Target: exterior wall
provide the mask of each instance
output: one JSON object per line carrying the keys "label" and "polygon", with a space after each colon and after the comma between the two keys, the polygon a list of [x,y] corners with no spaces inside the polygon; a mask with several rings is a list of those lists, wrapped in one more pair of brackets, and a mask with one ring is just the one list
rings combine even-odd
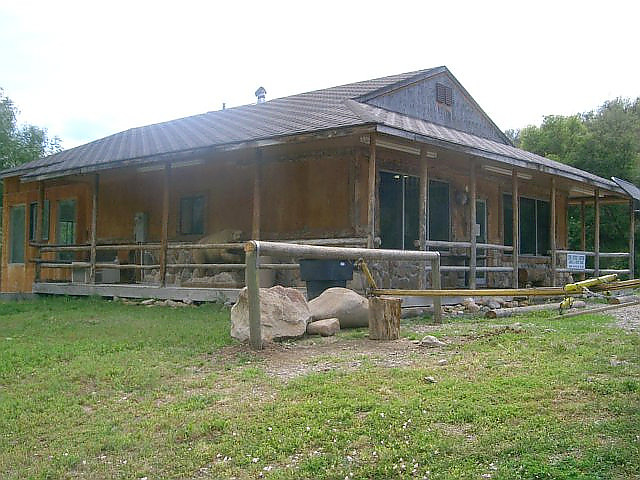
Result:
{"label": "exterior wall", "polygon": [[[368,183],[368,146],[319,149],[283,157],[281,152],[264,152],[261,165],[261,239],[322,238],[365,235],[367,224]],[[202,164],[172,169],[170,185],[169,241],[198,241],[201,235],[180,235],[180,197],[202,194],[206,200],[205,234],[228,229],[241,230],[247,239],[251,236],[253,200],[254,152],[238,151],[211,158]],[[97,234],[99,243],[132,242],[135,212],[147,212],[149,220],[148,241],[159,242],[161,234],[163,170],[146,171],[134,168],[123,168],[100,173]],[[451,216],[450,241],[469,241],[469,159],[459,154],[439,150],[437,159],[429,159],[429,178],[449,183]],[[50,244],[57,241],[57,201],[72,198],[77,200],[77,242],[88,242],[91,213],[91,175],[47,182],[44,197],[50,201]],[[511,177],[490,174],[480,168],[477,172],[477,196],[487,204],[487,242],[497,244],[504,244],[502,194],[511,192]],[[33,263],[8,265],[6,253],[2,260],[2,292],[30,292],[34,274]],[[413,155],[379,148],[376,153],[378,171],[387,170],[419,176],[419,159]],[[27,204],[37,201],[38,183],[21,184],[15,179],[6,179],[5,183],[4,212],[4,231],[8,232],[9,206],[22,203]],[[386,274],[389,264],[376,267],[382,285],[415,287],[420,270],[418,266],[395,265]],[[550,179],[540,176],[519,181],[520,195],[549,201]],[[567,246],[567,190],[559,186],[557,200],[557,246],[561,249]],[[520,255],[521,262],[532,270],[544,272],[549,261],[548,257],[528,257]],[[511,273],[488,273],[487,286],[510,286]],[[465,273],[449,272],[444,275],[443,286],[462,287],[465,283]],[[443,254],[443,265],[460,264],[469,251],[450,249],[449,255]],[[69,280],[69,270],[43,269],[43,279]],[[511,254],[489,253],[488,265],[510,265]],[[192,277],[192,271],[185,269],[169,279],[170,284]],[[279,272],[281,282],[296,284],[298,280],[295,274]],[[132,261],[128,251],[117,254],[122,262]],[[8,252],[9,235],[4,234],[3,252]],[[33,258],[36,249],[26,248],[26,259]],[[191,257],[174,258],[180,263],[188,263]],[[76,259],[86,259],[87,255],[78,253]],[[540,281],[548,283],[543,273]],[[55,259],[54,254],[44,258]]]}
{"label": "exterior wall", "polygon": [[[17,178],[9,178],[4,180],[3,224],[3,234],[2,257],[2,292],[31,292],[35,269],[34,264],[29,261],[36,256],[36,249],[29,246],[28,232],[29,226],[29,204],[38,201],[38,182],[20,183]],[[73,184],[53,183],[46,188],[45,197],[50,203],[49,243],[55,243],[57,238],[58,200],[76,199],[76,241],[81,244],[87,241],[90,222],[90,205],[87,201],[89,197],[89,187],[85,181],[77,181]],[[9,240],[9,210],[11,206],[24,204],[26,208],[25,229],[25,264],[8,264]],[[70,280],[70,274],[68,270],[57,269],[56,271],[48,271],[48,278],[55,280]],[[44,258],[53,259],[54,254],[48,254]]]}
{"label": "exterior wall", "polygon": [[[448,73],[442,73],[431,78],[421,81],[369,100],[367,103],[389,110],[430,121],[442,125],[470,133],[502,143],[506,143],[502,133],[475,104],[471,97],[458,87],[457,83]],[[452,88],[453,102],[450,107],[436,102],[436,82]]]}

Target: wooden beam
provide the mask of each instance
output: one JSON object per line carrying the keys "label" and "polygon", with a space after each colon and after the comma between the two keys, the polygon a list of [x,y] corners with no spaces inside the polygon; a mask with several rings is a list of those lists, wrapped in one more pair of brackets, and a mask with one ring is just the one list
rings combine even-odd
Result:
{"label": "wooden beam", "polygon": [[[36,241],[39,245],[43,243],[44,213],[45,189],[44,181],[40,181],[38,185],[38,196],[36,230]],[[37,262],[34,269],[34,282],[40,282],[41,278],[41,270],[40,266]],[[38,258],[41,258],[41,252],[38,248]]]}
{"label": "wooden beam", "polygon": [[[580,247],[581,251],[586,251],[586,227],[585,204],[584,199],[580,204],[581,226],[581,245]],[[578,277],[582,280],[586,280],[586,274],[582,272]]]}
{"label": "wooden beam", "polygon": [[354,235],[360,235],[361,230],[360,219],[361,206],[360,206],[362,194],[361,177],[360,173],[362,160],[362,149],[356,149],[354,155],[354,159],[351,163],[350,173],[351,177],[350,179],[352,188],[351,193],[353,195],[350,214],[351,218],[351,224]]}
{"label": "wooden beam", "polygon": [[596,277],[600,275],[600,208],[599,189],[595,188],[594,203],[594,246],[595,257],[594,261],[594,274]]}
{"label": "wooden beam", "polygon": [[[429,183],[428,170],[428,163],[426,149],[422,147],[421,152],[420,165],[419,218],[419,248],[424,251],[427,250],[428,228],[428,187]],[[426,279],[427,273],[425,267],[424,272],[420,273],[418,280],[418,288],[422,289],[426,288]]]}
{"label": "wooden beam", "polygon": [[476,225],[477,221],[476,216],[476,202],[477,198],[476,185],[476,167],[475,162],[471,160],[469,199],[469,220],[470,248],[469,279],[468,284],[470,289],[476,289],[476,283],[477,251],[476,244],[477,240],[476,231]]}
{"label": "wooden beam", "polygon": [[245,261],[246,265],[245,274],[245,283],[247,290],[249,313],[250,341],[251,348],[255,350],[261,350],[263,347],[261,331],[260,293],[258,276],[259,272],[257,264],[258,260],[258,254],[255,242],[248,242],[245,247]]}
{"label": "wooden beam", "polygon": [[556,222],[557,211],[556,198],[556,177],[552,177],[551,182],[550,214],[550,238],[551,264],[551,286],[556,286],[556,271],[557,267],[556,262]]}
{"label": "wooden beam", "polygon": [[91,224],[90,237],[90,260],[89,279],[89,283],[95,284],[96,276],[96,259],[97,229],[98,207],[99,181],[99,174],[95,174],[93,179],[92,198]]}
{"label": "wooden beam", "polygon": [[518,277],[519,255],[519,215],[518,186],[517,173],[516,169],[512,169],[512,225],[513,235],[512,239],[513,249],[513,288],[518,288]]}
{"label": "wooden beam", "polygon": [[162,224],[161,237],[160,260],[160,282],[162,287],[166,286],[167,257],[169,212],[170,202],[170,188],[171,166],[168,162],[164,167],[163,184],[162,218],[161,219]]}
{"label": "wooden beam", "polygon": [[630,269],[629,279],[634,279],[635,259],[635,220],[634,201],[632,198],[629,203],[629,219],[630,223],[629,230],[629,271]]}
{"label": "wooden beam", "polygon": [[253,192],[252,215],[252,233],[251,238],[256,240],[260,239],[261,227],[261,182],[262,172],[261,159],[262,155],[260,150],[256,150],[256,156],[254,165],[253,180]]}
{"label": "wooden beam", "polygon": [[367,248],[375,248],[375,236],[376,214],[375,210],[376,200],[376,178],[377,174],[376,157],[376,138],[373,133],[370,137],[369,153],[368,176],[368,240]]}

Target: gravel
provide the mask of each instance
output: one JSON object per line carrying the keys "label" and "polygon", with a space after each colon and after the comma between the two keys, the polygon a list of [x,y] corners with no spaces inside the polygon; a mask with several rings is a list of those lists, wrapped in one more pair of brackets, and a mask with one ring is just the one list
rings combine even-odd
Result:
{"label": "gravel", "polygon": [[623,307],[610,312],[616,319],[616,325],[621,328],[627,331],[640,334],[640,305],[631,305],[633,306]]}

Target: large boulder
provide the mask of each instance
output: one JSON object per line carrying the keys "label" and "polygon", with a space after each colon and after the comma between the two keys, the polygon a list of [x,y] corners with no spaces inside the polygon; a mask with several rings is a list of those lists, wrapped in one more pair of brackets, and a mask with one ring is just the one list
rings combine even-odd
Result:
{"label": "large boulder", "polygon": [[351,290],[340,287],[333,287],[326,290],[320,295],[309,302],[309,307],[313,320],[320,320],[330,318],[338,318],[341,329],[348,328],[365,327],[369,325],[368,312],[368,300],[364,297]]}
{"label": "large boulder", "polygon": [[[311,314],[305,298],[299,290],[278,286],[268,288],[260,288],[260,295],[261,332],[263,341],[271,341],[275,339],[299,337],[305,334],[307,325],[311,318]],[[237,301],[231,310],[231,337],[244,342],[249,339],[249,313],[247,288],[242,288]]]}

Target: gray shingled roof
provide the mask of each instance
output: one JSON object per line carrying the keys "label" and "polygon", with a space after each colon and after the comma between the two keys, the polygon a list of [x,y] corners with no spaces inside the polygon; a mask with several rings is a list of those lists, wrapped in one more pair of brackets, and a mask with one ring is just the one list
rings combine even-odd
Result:
{"label": "gray shingled roof", "polygon": [[45,175],[62,176],[76,172],[108,167],[124,161],[145,161],[161,155],[169,154],[325,130],[373,124],[412,134],[427,142],[431,139],[470,149],[478,155],[509,163],[518,161],[528,168],[538,169],[542,166],[567,177],[596,183],[610,190],[623,192],[614,182],[514,147],[433,123],[386,110],[357,101],[360,97],[367,96],[396,85],[402,85],[446,71],[446,67],[437,67],[334,87],[272,100],[266,102],[227,109],[131,129],[1,172],[2,177],[19,175],[26,180]]}

